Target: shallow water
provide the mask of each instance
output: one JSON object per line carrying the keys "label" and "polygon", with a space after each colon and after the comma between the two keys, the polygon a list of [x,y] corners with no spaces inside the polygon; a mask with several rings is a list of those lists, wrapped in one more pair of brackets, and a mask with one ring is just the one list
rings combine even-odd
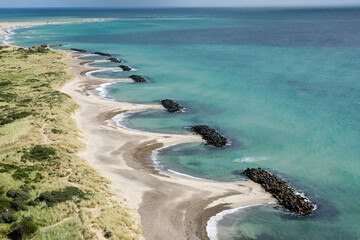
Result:
{"label": "shallow water", "polygon": [[[116,10],[59,12],[56,17],[107,17],[120,19],[107,22],[81,23],[34,27],[16,30],[16,34],[9,40],[19,45],[28,46],[44,43],[63,43],[65,48],[71,47],[112,53],[126,60],[127,64],[137,69],[136,74],[147,76],[152,82],[147,84],[114,84],[108,90],[107,96],[122,101],[147,103],[169,98],[179,101],[186,109],[186,113],[170,114],[165,111],[142,112],[124,120],[126,126],[150,131],[173,132],[187,132],[186,127],[198,124],[207,124],[214,127],[231,140],[232,145],[222,149],[196,144],[180,145],[159,152],[158,159],[165,167],[179,172],[199,177],[220,180],[235,180],[244,178],[233,173],[248,167],[260,167],[269,169],[283,177],[294,187],[305,194],[319,206],[315,215],[305,218],[284,215],[283,211],[272,207],[256,207],[242,210],[227,217],[232,220],[219,222],[219,239],[359,239],[360,205],[357,200],[360,196],[360,120],[360,59],[360,9],[276,10],[203,9],[154,10]],[[127,77],[135,72],[108,72],[93,74],[100,77]],[[52,15],[39,12],[33,13],[34,17],[47,17]],[[22,18],[20,12],[16,19]]]}

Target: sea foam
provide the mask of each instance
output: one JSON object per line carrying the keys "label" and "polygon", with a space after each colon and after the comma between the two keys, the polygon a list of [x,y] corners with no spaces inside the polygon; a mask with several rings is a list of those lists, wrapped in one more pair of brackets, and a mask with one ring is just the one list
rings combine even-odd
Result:
{"label": "sea foam", "polygon": [[144,112],[148,110],[137,110],[135,111],[130,111],[123,113],[119,114],[112,118],[112,119],[115,123],[118,126],[126,129],[130,129],[136,131],[142,131],[140,130],[127,127],[124,123],[124,119],[129,117],[135,114],[140,112]]}
{"label": "sea foam", "polygon": [[247,163],[261,161],[267,160],[270,158],[264,157],[244,157],[242,158],[236,159],[232,162],[243,163]]}
{"label": "sea foam", "polygon": [[117,82],[114,82],[110,83],[105,83],[100,85],[99,87],[95,88],[95,90],[100,97],[102,98],[106,98],[107,93],[107,89],[112,85],[116,83]]}
{"label": "sea foam", "polygon": [[161,151],[167,148],[169,148],[177,145],[179,144],[174,144],[166,146],[165,146],[152,151],[151,156],[150,154],[150,159],[155,169],[161,171],[167,171],[171,173],[182,177],[198,180],[207,181],[212,181],[210,180],[192,176],[187,174],[181,173],[168,168],[161,164],[157,157],[160,152]]}
{"label": "sea foam", "polygon": [[249,205],[235,208],[231,209],[225,210],[211,217],[207,223],[206,229],[207,233],[208,236],[210,240],[218,240],[218,233],[217,226],[218,222],[222,220],[226,215],[232,214],[242,209],[258,206],[265,205],[267,204],[252,204],[254,205]]}

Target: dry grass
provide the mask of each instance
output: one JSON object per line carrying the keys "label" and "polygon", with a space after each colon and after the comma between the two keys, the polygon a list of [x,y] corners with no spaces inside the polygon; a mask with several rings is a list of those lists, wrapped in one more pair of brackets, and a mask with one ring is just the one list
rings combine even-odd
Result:
{"label": "dry grass", "polygon": [[[68,70],[66,52],[51,50],[30,51],[12,46],[0,45],[0,191],[0,197],[10,200],[5,194],[10,189],[18,190],[23,184],[31,188],[28,192],[33,200],[46,191],[60,190],[70,186],[76,187],[85,193],[86,198],[74,197],[70,200],[62,202],[50,207],[43,202],[33,205],[28,203],[27,210],[19,211],[11,210],[20,220],[25,217],[30,217],[39,227],[38,231],[31,235],[37,239],[96,239],[99,233],[111,239],[138,239],[141,234],[141,227],[134,218],[130,210],[124,205],[124,200],[118,201],[112,199],[119,199],[111,189],[109,181],[104,178],[85,161],[77,156],[78,152],[84,148],[84,144],[79,140],[80,134],[75,122],[70,116],[79,107],[70,97],[60,92],[59,88],[73,77]],[[38,159],[30,154],[35,145],[44,145],[56,151],[55,155]],[[11,229],[11,224],[2,223],[0,227],[0,239],[6,239]],[[97,215],[91,214],[91,209],[96,209],[101,212]],[[16,171],[20,172],[20,178],[13,178]],[[4,167],[7,164],[14,168]]]}

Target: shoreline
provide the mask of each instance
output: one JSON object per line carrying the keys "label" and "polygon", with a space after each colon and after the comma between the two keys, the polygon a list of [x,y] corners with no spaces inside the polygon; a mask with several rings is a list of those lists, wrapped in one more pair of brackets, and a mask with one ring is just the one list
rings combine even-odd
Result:
{"label": "shoreline", "polygon": [[110,19],[102,18],[93,18],[91,19],[79,19],[59,21],[32,21],[28,22],[24,21],[16,22],[0,22],[0,39],[3,44],[8,44],[6,39],[8,35],[12,35],[14,30],[21,28],[23,28],[42,25],[45,25],[52,24],[50,25],[59,24],[82,23],[88,22],[105,21]]}
{"label": "shoreline", "polygon": [[63,86],[62,91],[72,97],[82,108],[73,116],[83,134],[87,149],[80,155],[85,159],[105,177],[112,181],[114,185],[121,189],[128,200],[128,204],[138,211],[143,228],[143,236],[147,239],[202,239],[207,238],[206,227],[210,218],[223,210],[257,204],[274,203],[274,198],[258,184],[251,181],[231,182],[218,182],[184,178],[158,170],[147,161],[153,151],[172,145],[197,142],[204,142],[199,135],[164,134],[123,128],[116,125],[112,118],[119,113],[130,111],[164,109],[160,104],[147,105],[113,101],[100,98],[94,94],[94,90],[102,84],[115,82],[128,82],[128,79],[110,79],[91,77],[84,74],[95,69],[82,64],[85,60],[77,59],[81,54],[68,53],[71,57],[69,64],[76,79]]}

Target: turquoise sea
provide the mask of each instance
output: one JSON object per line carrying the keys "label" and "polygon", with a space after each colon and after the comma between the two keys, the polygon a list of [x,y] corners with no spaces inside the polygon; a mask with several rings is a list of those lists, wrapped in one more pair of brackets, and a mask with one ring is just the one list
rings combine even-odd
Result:
{"label": "turquoise sea", "polygon": [[[259,167],[267,169],[285,179],[291,186],[311,199],[318,207],[313,216],[301,217],[285,214],[282,209],[271,206],[258,206],[242,209],[223,218],[218,224],[218,240],[234,239],[293,240],[308,239],[317,240],[360,239],[360,21],[360,8],[328,9],[200,9],[90,9],[0,10],[0,21],[43,20],[97,18],[97,22],[38,26],[14,30],[15,34],[8,38],[7,42],[23,46],[29,46],[46,43],[62,43],[64,48],[81,48],[93,51],[109,52],[125,60],[128,65],[137,69],[136,74],[145,75],[152,81],[147,84],[114,84],[108,90],[107,97],[122,101],[145,103],[157,102],[167,97],[176,100],[186,107],[186,113],[169,114],[165,111],[153,111],[136,113],[122,123],[129,127],[159,132],[189,133],[186,127],[198,124],[206,124],[215,128],[232,141],[231,146],[220,149],[200,144],[189,144],[172,147],[159,152],[158,159],[164,168],[198,177],[223,181],[244,179],[238,172],[248,167]],[[96,73],[99,77],[123,77],[134,73],[108,72]]]}

